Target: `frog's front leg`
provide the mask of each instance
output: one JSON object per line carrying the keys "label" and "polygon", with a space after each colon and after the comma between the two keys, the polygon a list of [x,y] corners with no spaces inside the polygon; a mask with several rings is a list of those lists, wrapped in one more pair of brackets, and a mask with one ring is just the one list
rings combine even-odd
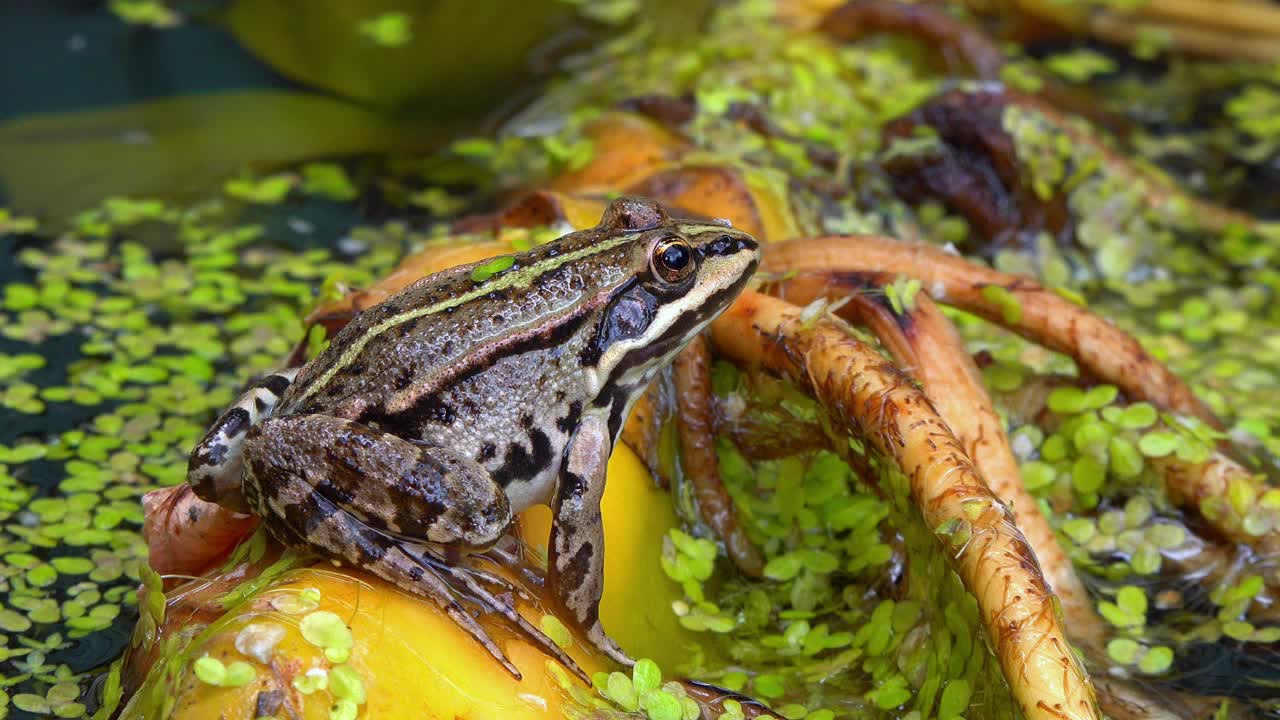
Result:
{"label": "frog's front leg", "polygon": [[243,443],[245,498],[273,534],[284,543],[309,550],[371,572],[405,590],[428,599],[444,611],[518,679],[520,674],[472,615],[460,604],[453,583],[462,583],[464,592],[515,626],[518,632],[580,676],[585,677],[576,664],[551,640],[527,622],[510,604],[494,597],[477,582],[478,575],[432,556],[430,548],[442,547],[462,552],[485,550],[498,542],[513,522],[507,495],[478,463],[447,448],[423,446],[352,421],[325,415],[298,415],[267,419],[250,430]]}
{"label": "frog's front leg", "polygon": [[549,574],[553,591],[592,644],[622,664],[630,666],[635,663],[606,633],[599,619],[599,604],[603,593],[604,549],[604,531],[600,506],[604,491],[607,465],[613,444],[606,417],[594,414],[584,419],[579,426],[564,459],[552,504],[553,522],[549,547]]}
{"label": "frog's front leg", "polygon": [[245,513],[250,511],[241,491],[242,468],[241,455],[242,443],[250,428],[272,413],[286,390],[298,373],[296,368],[274,373],[262,378],[239,397],[237,401],[222,414],[193,450],[189,458],[187,479],[197,497],[235,511]]}

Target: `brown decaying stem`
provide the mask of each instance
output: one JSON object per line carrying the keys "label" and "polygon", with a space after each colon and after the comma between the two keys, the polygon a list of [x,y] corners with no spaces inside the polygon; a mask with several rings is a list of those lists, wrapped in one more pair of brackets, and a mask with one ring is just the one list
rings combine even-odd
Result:
{"label": "brown decaying stem", "polygon": [[[1218,527],[1217,535],[1226,535],[1227,543],[1218,537],[1194,539],[1199,548],[1193,553],[1181,553],[1168,557],[1182,573],[1199,581],[1209,589],[1237,580],[1244,572],[1255,573],[1260,571],[1269,588],[1250,606],[1250,617],[1256,621],[1273,622],[1280,611],[1274,596],[1280,585],[1280,571],[1275,562],[1280,556],[1280,537],[1273,531],[1259,538],[1250,535],[1233,523],[1229,533]],[[1148,460],[1157,474],[1161,475],[1172,500],[1180,506],[1195,507],[1207,500],[1227,503],[1229,484],[1242,480],[1256,486],[1256,481],[1242,465],[1221,453],[1215,453],[1207,462],[1191,463],[1180,459],[1174,454]],[[1058,418],[1047,408],[1047,398],[1052,389],[1059,387],[1088,387],[1090,383],[1062,376],[1040,376],[1026,379],[1017,390],[1002,394],[1003,405],[1015,424],[1037,424],[1047,432],[1055,430]]]}
{"label": "brown decaying stem", "polygon": [[[883,32],[899,34],[915,38],[940,54],[953,75],[955,64],[964,65],[979,79],[997,83],[1008,60],[999,42],[976,24],[951,14],[942,5],[895,0],[851,0],[837,7],[824,17],[818,29],[837,40],[852,41],[867,33]],[[1131,122],[1106,110],[1093,98],[1062,83],[1052,76],[1041,73],[1039,95],[1055,106],[1089,118],[1119,135],[1127,135],[1131,129]]]}
{"label": "brown decaying stem", "polygon": [[[1071,4],[1053,0],[1016,0],[992,3],[969,0],[968,5],[980,13],[1022,13],[1058,24],[1075,33],[1087,33],[1110,42],[1132,45],[1144,30],[1166,33],[1174,51],[1223,59],[1268,62],[1280,58],[1280,11],[1254,0],[1220,0],[1213,2],[1198,0],[1151,0],[1122,9],[1102,8],[1087,4]],[[788,24],[805,30],[813,27],[821,16],[841,4],[838,0],[788,0],[780,4],[779,12]]]}
{"label": "brown decaying stem", "polygon": [[767,716],[775,718],[781,715],[756,699],[705,683],[691,680],[679,681],[686,693],[704,709],[704,717],[722,717],[725,713],[725,701],[732,700],[737,702],[744,718],[750,720]]}
{"label": "brown decaying stem", "polygon": [[1100,153],[1109,171],[1146,185],[1145,201],[1148,206],[1156,211],[1178,213],[1181,206],[1190,207],[1189,216],[1194,218],[1200,228],[1210,232],[1221,232],[1230,226],[1257,227],[1257,218],[1240,211],[1191,194],[1168,177],[1154,173],[1134,163],[1130,158],[1099,139],[1092,129],[1083,127],[1060,109],[1042,99],[1005,89],[1004,93],[1010,102],[1041,113],[1076,144],[1087,145]]}
{"label": "brown decaying stem", "polygon": [[890,275],[869,274],[859,279],[814,273],[793,278],[779,285],[777,296],[803,306],[820,297],[851,297],[837,312],[846,319],[866,325],[886,347],[898,365],[921,383],[923,391],[966,449],[996,497],[1011,505],[1016,525],[1029,542],[1050,585],[1059,598],[1072,640],[1085,648],[1090,657],[1102,657],[1107,633],[1070,561],[1034,499],[1022,483],[1018,466],[1002,424],[977,368],[952,323],[924,293],[916,294],[911,306],[904,305],[900,314],[887,302],[883,288],[894,280]]}
{"label": "brown decaying stem", "polygon": [[713,414],[711,404],[711,354],[704,337],[698,337],[676,357],[674,367],[683,467],[693,487],[700,515],[724,542],[728,554],[742,572],[753,577],[760,577],[765,560],[737,522],[733,502],[724,485],[719,470],[714,441]]}
{"label": "brown decaying stem", "polygon": [[[1219,429],[1223,425],[1183,381],[1143,350],[1138,341],[1107,321],[1031,280],[982,267],[931,245],[908,243],[875,236],[848,236],[819,238],[774,244],[766,247],[765,269],[777,272],[852,274],[854,283],[865,272],[902,274],[918,279],[934,299],[981,316],[1043,346],[1073,357],[1081,368],[1099,380],[1119,387],[1131,400],[1145,400],[1164,410],[1197,418]],[[1247,482],[1258,495],[1267,487],[1239,463],[1219,451],[1208,463],[1193,465],[1174,460],[1156,461],[1172,500],[1184,508],[1200,514],[1223,536],[1254,547],[1264,554],[1280,551],[1280,532],[1272,531],[1261,537],[1247,534],[1234,512],[1202,513],[1202,503],[1208,498],[1224,498],[1231,480]],[[984,296],[983,289],[989,286],[1003,287],[1020,303],[1019,317],[1006,319],[1004,306]]]}
{"label": "brown decaying stem", "polygon": [[933,47],[941,50],[948,61],[960,60],[980,79],[997,81],[1006,62],[1005,54],[991,38],[971,24],[949,14],[940,7],[925,4],[898,2],[886,0],[851,0],[832,10],[818,26],[821,31],[839,40],[851,40],[867,32],[890,32],[906,34],[925,40]]}
{"label": "brown decaying stem", "polygon": [[662,396],[661,377],[652,382],[645,392],[638,398],[625,422],[619,439],[639,455],[651,473],[656,484],[663,489],[670,488],[670,481],[661,465],[661,436],[663,424],[671,414],[669,403],[665,403]]}
{"label": "brown decaying stem", "polygon": [[[978,369],[953,324],[925,293],[917,293],[911,307],[904,305],[900,314],[887,302],[883,288],[895,279],[883,274],[867,274],[858,288],[850,280],[817,273],[794,277],[779,285],[777,295],[797,304],[806,304],[820,297],[851,297],[837,312],[843,319],[866,325],[886,347],[898,365],[921,383],[922,389],[965,448],[994,494],[1011,505],[1016,525],[1035,552],[1040,567],[1059,600],[1069,639],[1083,650],[1090,662],[1101,668],[1111,665],[1105,647],[1110,633],[1095,610],[1084,585],[1034,498],[1027,492],[1002,423]],[[1111,678],[1102,684],[1094,681],[1101,710],[1116,720],[1149,720],[1180,717],[1169,703],[1187,700],[1167,693],[1157,696],[1124,678]]]}
{"label": "brown decaying stem", "polygon": [[1120,13],[1107,12],[1091,17],[1087,24],[1092,33],[1111,42],[1130,44],[1138,41],[1144,32],[1153,32],[1167,36],[1172,46],[1183,51],[1220,59],[1259,62],[1272,62],[1280,57],[1280,38],[1274,37],[1244,35],[1233,31],[1219,31],[1176,22],[1140,19]]}
{"label": "brown decaying stem", "polygon": [[1254,548],[1265,561],[1258,567],[1267,583],[1273,587],[1280,587],[1280,567],[1276,566],[1280,554],[1280,529],[1271,529],[1259,536],[1248,533],[1236,512],[1230,508],[1229,489],[1234,483],[1243,483],[1250,487],[1256,498],[1269,489],[1264,480],[1221,451],[1216,451],[1207,461],[1200,463],[1189,463],[1173,455],[1150,459],[1151,464],[1163,477],[1170,499],[1181,507],[1203,509],[1207,502],[1219,503],[1220,507],[1216,513],[1200,513],[1210,519],[1213,528],[1229,540]]}
{"label": "brown decaying stem", "polygon": [[983,622],[1016,700],[1028,720],[1100,718],[1092,687],[1066,639],[1053,597],[1039,569],[1034,553],[1014,524],[1006,507],[993,495],[955,437],[924,394],[880,355],[827,320],[805,325],[799,308],[776,298],[749,291],[712,325],[712,339],[719,351],[741,363],[762,364],[813,392],[831,415],[899,465],[908,479],[911,498],[928,528],[956,528],[955,533],[939,535],[941,540],[965,538],[962,544],[950,547],[949,558],[967,588],[977,598]]}
{"label": "brown decaying stem", "polygon": [[[903,242],[879,236],[829,236],[767,245],[764,269],[775,272],[879,272],[908,275],[921,281],[925,290],[937,301],[971,312],[1006,328],[1037,344],[1073,357],[1086,372],[1123,390],[1129,397],[1148,401],[1167,411],[1196,417],[1212,426],[1221,427],[1220,421],[1184,382],[1146,352],[1138,341],[1105,319],[1029,279],[986,268],[932,245]],[[1020,303],[1019,318],[1004,319],[1005,306],[983,295],[988,286],[1003,288]]]}

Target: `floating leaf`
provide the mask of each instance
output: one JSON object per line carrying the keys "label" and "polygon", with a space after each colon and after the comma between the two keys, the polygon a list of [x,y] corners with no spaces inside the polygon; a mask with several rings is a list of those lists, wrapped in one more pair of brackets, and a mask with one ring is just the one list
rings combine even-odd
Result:
{"label": "floating leaf", "polygon": [[473,282],[478,283],[484,282],[493,276],[509,269],[514,265],[515,260],[514,256],[501,256],[479,265],[474,268],[470,274],[470,278]]}

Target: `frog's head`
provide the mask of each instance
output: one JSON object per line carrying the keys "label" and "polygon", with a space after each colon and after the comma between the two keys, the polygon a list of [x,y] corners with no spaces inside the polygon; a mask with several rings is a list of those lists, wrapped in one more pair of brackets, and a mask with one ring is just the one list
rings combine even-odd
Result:
{"label": "frog's head", "polygon": [[630,270],[628,282],[618,290],[604,311],[596,341],[599,351],[597,371],[602,393],[638,393],[661,367],[733,302],[747,284],[760,261],[759,245],[753,237],[722,222],[705,222],[670,218],[657,203],[646,199],[625,197],[610,203],[599,228],[612,236],[627,235],[634,237],[628,244]]}

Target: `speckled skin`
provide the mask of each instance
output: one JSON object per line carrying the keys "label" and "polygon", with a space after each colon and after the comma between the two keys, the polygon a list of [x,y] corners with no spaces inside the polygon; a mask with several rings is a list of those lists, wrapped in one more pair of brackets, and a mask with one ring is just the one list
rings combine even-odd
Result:
{"label": "speckled skin", "polygon": [[603,586],[603,535],[599,507],[607,461],[630,407],[654,374],[738,295],[760,261],[753,238],[723,225],[675,221],[647,199],[625,198],[612,202],[599,225],[514,256],[511,266],[490,275],[476,269],[498,267],[481,262],[429,276],[353,319],[291,382],[286,375],[269,376],[223,416],[191,455],[189,480],[200,497],[257,513],[279,539],[366,568],[441,605],[514,673],[518,674],[445,586],[454,579],[573,668],[560,650],[506,606],[440,560],[493,546],[507,531],[514,513],[541,502],[553,506],[549,574],[554,594],[592,643],[625,664],[631,661],[605,634],[596,611]]}

